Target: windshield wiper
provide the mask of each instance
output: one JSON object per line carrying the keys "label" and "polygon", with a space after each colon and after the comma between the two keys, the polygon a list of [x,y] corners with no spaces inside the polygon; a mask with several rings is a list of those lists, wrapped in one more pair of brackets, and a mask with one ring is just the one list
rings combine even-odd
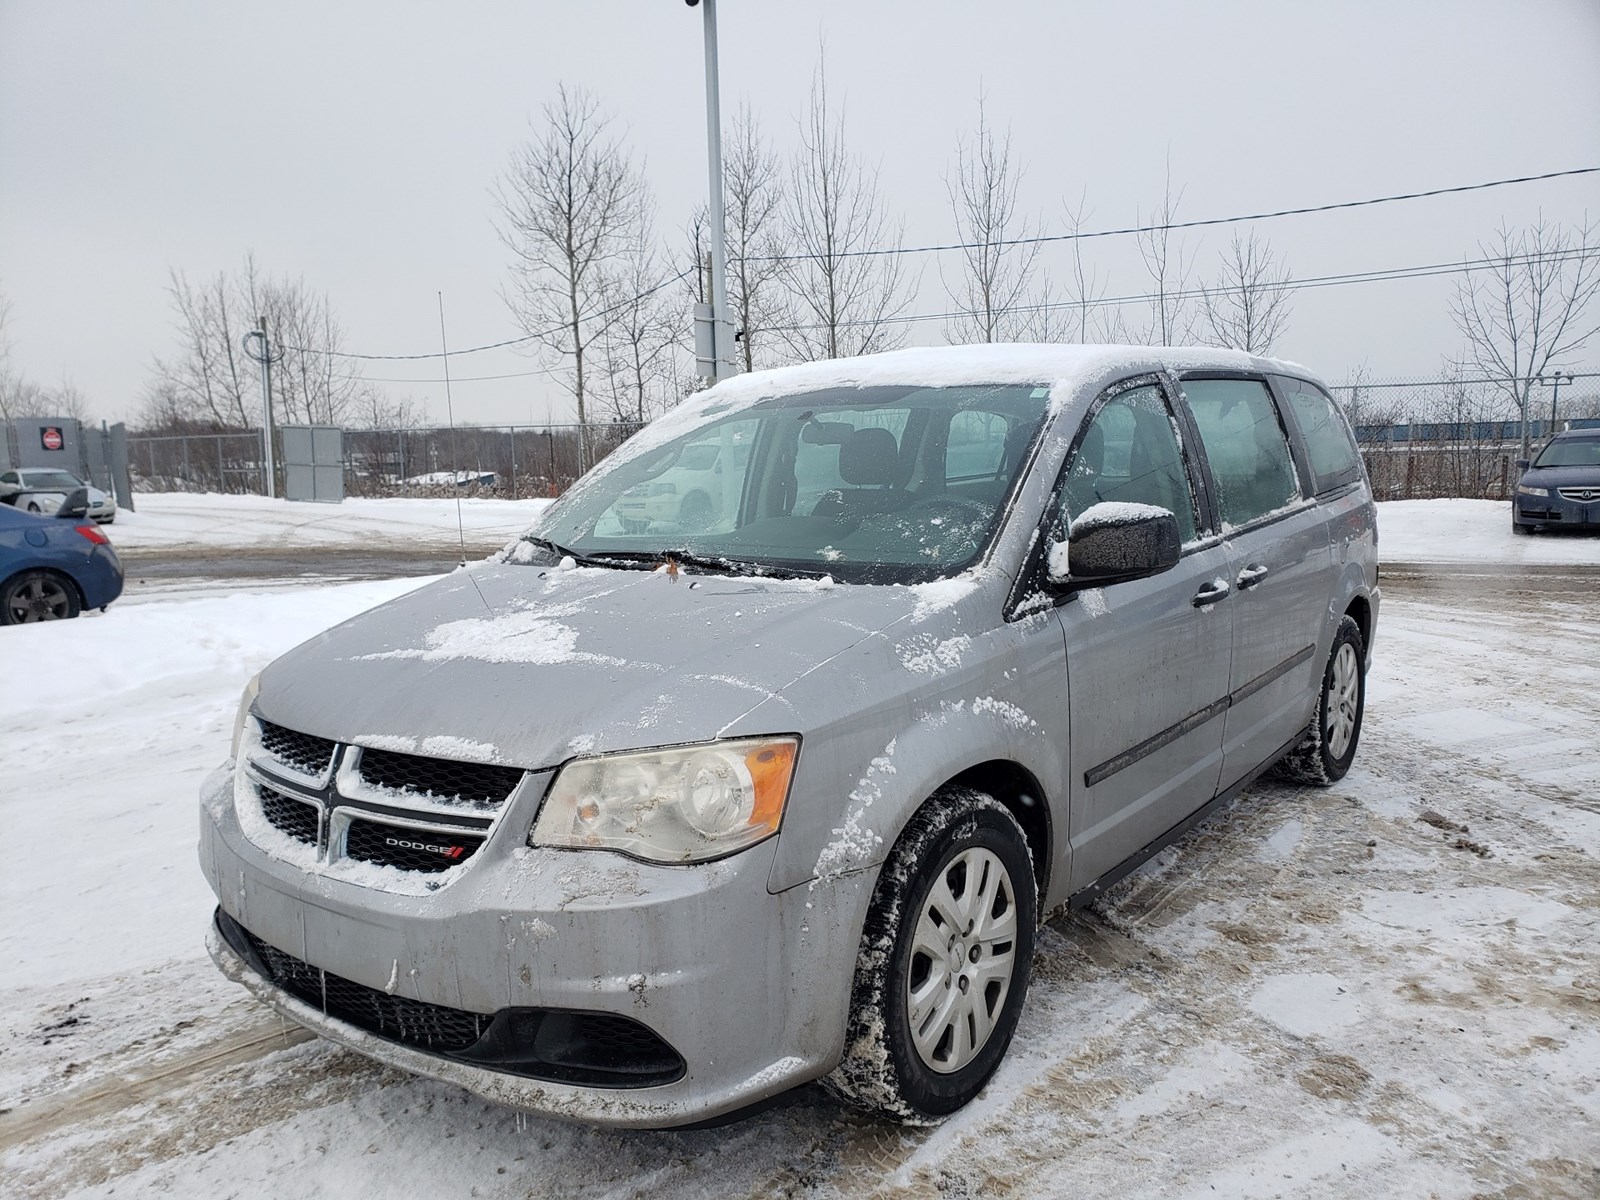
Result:
{"label": "windshield wiper", "polygon": [[827,572],[784,566],[780,567],[744,559],[706,555],[683,549],[665,549],[658,551],[626,551],[608,552],[604,557],[651,566],[674,562],[679,565],[733,575],[784,579],[791,578],[821,578]]}
{"label": "windshield wiper", "polygon": [[585,554],[563,546],[543,537],[524,535],[518,540],[538,547],[555,555],[559,558],[570,557],[579,565],[592,566],[612,566],[604,559]]}

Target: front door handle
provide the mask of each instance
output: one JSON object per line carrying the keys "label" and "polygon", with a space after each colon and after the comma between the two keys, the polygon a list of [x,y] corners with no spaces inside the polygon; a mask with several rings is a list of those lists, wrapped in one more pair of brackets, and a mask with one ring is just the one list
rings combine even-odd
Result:
{"label": "front door handle", "polygon": [[1262,581],[1269,574],[1269,568],[1264,564],[1252,563],[1239,572],[1236,585],[1242,590],[1248,589]]}
{"label": "front door handle", "polygon": [[1205,607],[1219,602],[1227,597],[1231,590],[1226,581],[1222,579],[1214,579],[1201,587],[1192,600],[1193,607]]}

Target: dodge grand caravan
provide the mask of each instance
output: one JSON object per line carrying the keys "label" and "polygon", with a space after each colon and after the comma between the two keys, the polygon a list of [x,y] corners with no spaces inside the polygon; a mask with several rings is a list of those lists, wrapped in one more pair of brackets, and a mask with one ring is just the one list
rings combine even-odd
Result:
{"label": "dodge grand caravan", "polygon": [[[203,785],[200,860],[219,902],[209,948],[222,971],[298,1023],[374,1058],[526,1110],[619,1126],[678,1126],[730,1115],[815,1078],[853,1102],[906,1121],[934,1121],[973,1099],[1005,1055],[1025,999],[1037,923],[1055,907],[1085,903],[1271,767],[1319,784],[1341,778],[1356,752],[1378,603],[1374,506],[1348,427],[1325,388],[1301,368],[1236,352],[1105,347],[992,346],[919,350],[749,374],[691,398],[605,459],[504,551],[323,633],[269,665],[244,692],[230,760]],[[623,501],[709,443],[721,447],[718,504],[695,527],[621,519]]]}

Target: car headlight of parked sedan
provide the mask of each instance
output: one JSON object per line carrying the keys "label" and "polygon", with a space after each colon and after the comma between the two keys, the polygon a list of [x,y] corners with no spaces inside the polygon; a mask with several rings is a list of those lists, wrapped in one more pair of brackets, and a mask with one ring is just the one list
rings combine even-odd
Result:
{"label": "car headlight of parked sedan", "polygon": [[765,840],[779,830],[799,745],[797,736],[727,741],[574,760],[563,767],[550,789],[528,839],[532,846],[609,849],[659,863],[694,863],[722,857]]}
{"label": "car headlight of parked sedan", "polygon": [[1519,494],[1538,497],[1547,497],[1551,494],[1548,489],[1519,484],[1518,489]]}

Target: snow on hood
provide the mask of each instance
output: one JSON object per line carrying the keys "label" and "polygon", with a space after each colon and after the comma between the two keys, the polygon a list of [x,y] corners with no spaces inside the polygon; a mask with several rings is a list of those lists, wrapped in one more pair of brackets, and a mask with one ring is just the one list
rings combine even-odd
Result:
{"label": "snow on hood", "polygon": [[278,658],[263,674],[257,708],[265,718],[298,731],[379,748],[473,744],[472,758],[534,768],[555,765],[577,754],[708,740],[821,663],[898,621],[924,621],[970,590],[960,579],[916,587],[822,585],[817,582],[683,573],[678,579],[643,571],[481,565],[454,574],[335,627]]}

